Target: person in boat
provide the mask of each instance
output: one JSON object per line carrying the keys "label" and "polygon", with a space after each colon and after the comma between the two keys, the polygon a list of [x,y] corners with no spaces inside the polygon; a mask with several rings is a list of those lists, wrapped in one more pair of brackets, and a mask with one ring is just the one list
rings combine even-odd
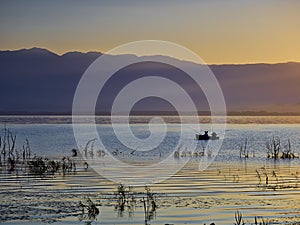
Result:
{"label": "person in boat", "polygon": [[204,133],[203,137],[206,141],[207,140],[209,139],[208,131],[205,131],[205,135]]}
{"label": "person in boat", "polygon": [[211,139],[214,139],[212,140],[217,139],[217,135],[216,132],[212,132],[211,137]]}

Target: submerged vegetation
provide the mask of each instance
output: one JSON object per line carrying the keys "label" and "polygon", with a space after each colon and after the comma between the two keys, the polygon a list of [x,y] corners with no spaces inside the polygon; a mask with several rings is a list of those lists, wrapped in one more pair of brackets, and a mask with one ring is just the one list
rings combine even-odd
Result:
{"label": "submerged vegetation", "polygon": [[[254,223],[249,223],[249,225],[269,225],[270,223],[266,218],[266,220],[262,217],[255,216],[254,219]],[[236,211],[235,214],[235,221],[234,225],[246,225],[246,223],[244,221],[242,213],[240,211]]]}
{"label": "submerged vegetation", "polygon": [[[270,158],[275,160],[282,159],[290,159],[299,158],[292,150],[290,139],[288,139],[286,145],[282,146],[282,142],[280,138],[278,137],[274,137],[271,139],[266,141],[265,145],[266,147],[267,158]],[[244,144],[239,145],[239,157],[245,159],[249,158],[250,153],[249,155],[248,143],[248,139],[246,137]],[[252,157],[255,157],[255,152],[253,149],[252,153]]]}
{"label": "submerged vegetation", "polygon": [[272,139],[266,142],[267,156],[268,158],[272,158],[276,160],[279,159],[291,159],[298,158],[298,156],[296,156],[292,150],[290,141],[288,138],[287,144],[283,147],[281,146],[281,142],[280,138],[277,138],[273,137]]}
{"label": "submerged vegetation", "polygon": [[207,145],[203,143],[201,143],[201,150],[197,151],[190,151],[187,149],[182,150],[182,146],[179,146],[175,152],[174,150],[174,158],[183,158],[187,157],[192,158],[196,158],[201,157],[199,158],[206,156],[211,157],[212,155],[212,151],[209,145]]}
{"label": "submerged vegetation", "polygon": [[[115,208],[118,212],[118,217],[124,217],[123,213],[126,209],[129,213],[129,216],[132,215],[133,211],[137,208],[143,207],[144,215],[144,221],[139,224],[150,225],[151,220],[155,219],[156,213],[158,208],[158,203],[164,195],[152,192],[149,186],[145,186],[143,192],[136,192],[133,187],[127,186],[123,184],[119,184],[116,189],[113,199],[109,199],[115,201]],[[90,198],[86,198],[84,203],[80,201],[79,205],[82,209],[82,213],[79,217],[79,221],[88,221],[90,225],[96,218],[100,211],[99,208],[101,204],[97,204],[93,202]],[[238,209],[234,215],[234,220],[233,225],[267,225],[274,224],[267,219],[261,216],[255,216],[251,223],[251,219],[245,220],[243,219],[243,215]],[[174,225],[176,224],[166,223],[163,225]],[[211,222],[210,225],[217,225],[217,223]]]}
{"label": "submerged vegetation", "polygon": [[116,202],[115,206],[115,210],[118,212],[118,216],[122,217],[125,210],[126,212],[126,209],[129,213],[129,215],[131,215],[136,205],[135,193],[132,189],[132,187],[123,185],[124,184],[119,184],[117,188],[117,191],[114,193]]}
{"label": "submerged vegetation", "polygon": [[4,169],[9,172],[15,172],[18,177],[19,173],[41,177],[49,175],[53,175],[57,173],[64,175],[72,173],[76,173],[77,169],[75,158],[78,155],[75,155],[75,149],[72,150],[74,156],[65,156],[58,160],[52,160],[41,156],[33,155],[28,139],[26,138],[24,143],[20,151],[17,149],[16,142],[17,136],[11,132],[8,128],[4,127],[3,131],[3,135],[0,135],[0,169],[3,170]]}
{"label": "submerged vegetation", "polygon": [[156,211],[158,207],[157,204],[157,199],[160,195],[157,193],[152,192],[150,187],[146,186],[145,186],[144,190],[146,191],[142,192],[134,192],[133,187],[122,185],[124,184],[119,184],[115,193],[115,197],[116,201],[115,209],[118,211],[118,215],[122,217],[123,216],[123,212],[127,209],[130,215],[132,214],[135,208],[140,206],[139,202],[140,203],[141,203],[143,208],[144,214],[144,221],[145,225],[155,217]]}
{"label": "submerged vegetation", "polygon": [[[10,130],[5,127],[4,126],[3,136],[0,136],[0,147],[1,151],[0,158],[0,166],[2,166],[6,167],[8,171],[14,171],[15,169],[16,164],[20,159],[20,154],[16,149],[16,135],[13,134]],[[30,149],[29,147],[29,152],[27,148],[23,148],[22,157],[23,155],[23,163],[26,158],[30,157]]]}
{"label": "submerged vegetation", "polygon": [[64,175],[68,173],[76,173],[76,165],[75,160],[70,158],[71,157],[64,157],[60,160],[50,160],[47,158],[40,157],[34,156],[33,158],[27,161],[28,169],[28,173],[34,175],[42,176],[49,175],[54,175],[55,173],[60,172]]}
{"label": "submerged vegetation", "polygon": [[240,158],[248,158],[249,156],[249,152],[247,148],[248,141],[246,137],[245,143],[242,145],[240,145]]}
{"label": "submerged vegetation", "polygon": [[101,206],[100,205],[96,205],[89,197],[87,198],[86,198],[82,201],[79,202],[79,206],[81,210],[81,213],[78,217],[79,221],[83,221],[87,224],[91,224],[96,218],[99,214],[100,212],[97,206]]}
{"label": "submerged vegetation", "polygon": [[277,173],[275,169],[269,170],[264,166],[260,168],[256,170],[256,175],[258,179],[258,183],[257,187],[265,189],[277,190],[280,189],[294,189],[299,187],[299,173],[297,172],[289,174],[292,176],[285,178]]}

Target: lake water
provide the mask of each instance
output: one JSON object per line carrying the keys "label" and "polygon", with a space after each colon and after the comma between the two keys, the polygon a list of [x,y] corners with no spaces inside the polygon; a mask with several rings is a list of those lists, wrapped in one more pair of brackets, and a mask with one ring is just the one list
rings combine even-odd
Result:
{"label": "lake water", "polygon": [[[187,141],[195,144],[197,153],[201,152],[204,146],[213,149],[217,142],[223,142],[218,152],[211,151],[217,155],[205,171],[198,171],[202,156],[189,156],[187,148],[185,155],[173,160],[178,163],[191,157],[185,167],[163,182],[151,185],[152,191],[158,194],[157,201],[158,209],[148,224],[201,224],[213,222],[217,224],[233,224],[235,211],[240,210],[246,223],[254,223],[254,216],[263,217],[277,224],[289,224],[300,221],[300,184],[298,185],[300,173],[300,159],[275,161],[267,158],[266,147],[266,141],[274,137],[281,138],[282,148],[290,141],[294,155],[300,155],[300,117],[265,117],[261,116],[237,117],[228,117],[227,128],[223,139],[209,142],[196,141],[194,137],[195,133],[188,123],[181,127],[176,117],[164,117],[168,123],[168,131],[163,143],[152,151],[138,151],[139,145],[134,153],[119,142],[114,135],[108,117],[97,117],[97,130],[107,149],[112,153],[116,151],[122,152],[115,157],[123,162],[156,163],[173,154],[182,128],[187,135]],[[79,163],[77,174],[65,176],[58,174],[54,177],[30,178],[2,171],[0,181],[1,185],[0,192],[1,215],[0,220],[6,224],[14,224],[52,222],[59,224],[84,224],[88,221],[80,221],[78,202],[88,196],[94,201],[99,203],[100,212],[93,224],[145,224],[143,206],[138,201],[133,209],[126,209],[121,212],[115,207],[115,199],[109,197],[114,194],[118,184],[104,178],[98,174],[90,167],[86,172]],[[37,155],[52,158],[60,158],[65,155],[71,155],[71,149],[76,148],[83,149],[85,146],[77,146],[74,136],[70,116],[0,116],[0,124],[6,125],[17,137],[17,148],[21,148],[26,138],[29,140],[32,152]],[[131,119],[132,125],[132,131],[138,138],[145,138],[149,136],[148,117],[136,116]],[[244,144],[246,137],[248,142],[247,147],[249,154],[249,159],[240,159],[240,146]],[[201,130],[210,130],[209,118],[201,117]],[[90,118],[83,118],[80,125],[83,129],[87,126]],[[156,124],[154,131],[158,133],[162,130],[162,124]],[[143,191],[143,187],[139,186],[133,188],[137,193]],[[116,125],[121,131],[124,126],[120,117],[120,123]],[[85,137],[89,139],[95,138],[86,132]],[[121,171],[115,170],[113,176],[118,176]],[[266,185],[266,176],[268,176],[268,185]],[[161,168],[162,173],[167,168]],[[218,133],[218,124],[215,129]],[[133,175],[128,173],[128,178]],[[261,177],[257,176],[257,170]]]}

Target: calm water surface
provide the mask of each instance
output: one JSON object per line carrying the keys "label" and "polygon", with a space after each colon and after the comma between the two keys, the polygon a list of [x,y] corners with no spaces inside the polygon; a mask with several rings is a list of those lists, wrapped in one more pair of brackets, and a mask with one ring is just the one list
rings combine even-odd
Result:
{"label": "calm water surface", "polygon": [[[228,117],[229,121],[221,149],[212,164],[204,171],[196,170],[199,158],[193,157],[187,166],[173,176],[162,183],[156,184],[151,187],[154,192],[159,193],[158,208],[155,217],[148,223],[153,224],[201,224],[213,222],[217,224],[234,224],[234,212],[238,210],[243,213],[245,222],[254,222],[254,216],[261,216],[279,224],[289,224],[299,221],[300,205],[300,184],[298,185],[300,173],[299,159],[281,161],[275,162],[271,159],[266,159],[265,142],[273,137],[280,137],[283,147],[290,139],[292,148],[296,155],[300,155],[300,130],[299,117]],[[138,203],[132,213],[127,209],[121,214],[115,208],[115,202],[108,197],[116,190],[117,184],[103,178],[90,169],[86,171],[79,167],[76,175],[63,176],[58,174],[54,177],[40,178],[17,177],[14,173],[8,174],[2,171],[0,179],[1,186],[0,191],[1,216],[0,221],[6,224],[39,224],[45,222],[53,222],[57,224],[86,224],[78,219],[78,202],[88,195],[101,205],[99,214],[94,224],[144,224],[144,214],[142,205]],[[56,158],[71,154],[70,150],[77,147],[69,117],[59,116],[31,116],[27,117],[11,116],[1,116],[0,121],[8,127],[17,135],[17,146],[22,146],[26,137],[29,139],[33,154]],[[134,155],[115,138],[106,117],[99,117],[97,128],[98,132],[109,151],[113,152],[117,149],[123,152],[119,157],[123,160],[134,160],[138,157],[142,157],[144,161],[159,160],[171,154],[176,144],[182,127],[176,123],[176,118],[169,117],[168,133],[162,145],[152,151],[140,153]],[[134,117],[132,128],[133,132],[138,137],[143,138],[149,135],[147,122],[149,117]],[[247,160],[239,158],[239,149],[247,137],[248,143],[249,157]],[[189,133],[190,141],[197,142],[197,151],[201,151],[204,143],[194,140],[194,131],[185,124],[183,131]],[[209,130],[210,126],[205,117],[200,129]],[[81,126],[88,126],[89,119],[83,119]],[[136,192],[143,191],[143,187],[135,187]],[[268,177],[268,186],[265,185],[265,177],[266,173]],[[156,132],[160,132],[160,125],[156,124]],[[260,183],[256,170],[262,175]],[[209,142],[204,145],[214,146],[213,142]],[[122,129],[122,117],[118,126]]]}

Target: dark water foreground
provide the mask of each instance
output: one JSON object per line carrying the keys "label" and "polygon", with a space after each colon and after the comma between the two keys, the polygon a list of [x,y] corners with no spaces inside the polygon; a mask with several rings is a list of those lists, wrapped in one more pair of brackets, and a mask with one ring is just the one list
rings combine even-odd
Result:
{"label": "dark water foreground", "polygon": [[[300,184],[299,177],[300,171],[299,167],[285,162],[277,163],[268,160],[263,167],[254,162],[241,161],[234,163],[214,163],[205,171],[195,171],[192,163],[187,166],[173,177],[163,182],[151,186],[151,192],[155,194],[155,200],[157,208],[147,223],[152,224],[208,224],[212,222],[219,224],[235,224],[234,214],[238,209],[243,215],[244,221],[248,224],[254,223],[255,216],[261,221],[261,217],[273,224],[295,224],[300,221]],[[78,172],[66,175],[58,174],[52,176],[38,177],[18,176],[14,173],[7,173],[2,171],[1,177],[0,200],[0,221],[5,224],[21,224],[25,223],[32,224],[48,223],[63,224],[87,224],[92,221],[96,224],[144,224],[145,216],[140,193],[145,193],[145,187],[134,187],[130,189],[135,199],[130,208],[127,204],[123,209],[119,208],[117,191],[118,185],[103,178],[90,169],[86,171],[79,165]],[[89,197],[101,212],[91,221],[82,211],[80,204],[85,202]]]}

